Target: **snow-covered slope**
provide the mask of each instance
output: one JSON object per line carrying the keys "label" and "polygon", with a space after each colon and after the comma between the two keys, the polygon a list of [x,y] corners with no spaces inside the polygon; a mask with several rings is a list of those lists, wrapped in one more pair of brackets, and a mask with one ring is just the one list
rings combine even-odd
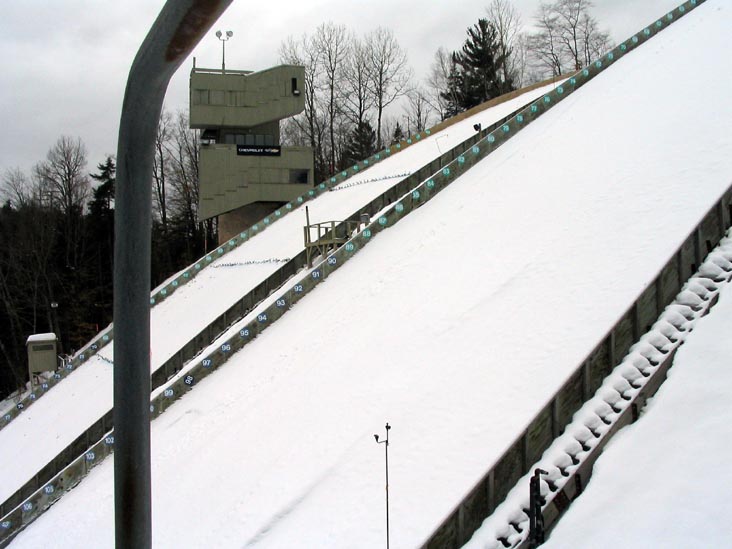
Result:
{"label": "snow-covered slope", "polygon": [[732,474],[728,471],[732,457],[732,408],[728,391],[732,384],[732,336],[732,284],[726,284],[712,314],[700,320],[677,354],[667,380],[644,412],[639,422],[625,429],[608,445],[595,465],[592,479],[580,498],[574,502],[544,545],[545,549],[564,549],[570,547],[645,549],[650,546],[657,549],[726,547],[732,537],[732,524],[728,519],[732,511]]}
{"label": "snow-covered slope", "polygon": [[[286,216],[206,268],[193,279],[151,310],[151,364],[154,371],[218,316],[229,308],[242,296],[280,267],[281,262],[264,260],[283,260],[294,256],[303,249],[302,228],[305,224],[305,214],[303,209]],[[112,342],[0,431],[0,501],[4,501],[112,407],[112,363],[114,343]],[[375,165],[337,187],[337,192],[327,193],[308,203],[312,222],[343,219],[402,179],[405,173],[415,171],[474,134],[473,124],[480,123],[487,127],[553,87],[551,85],[534,90],[475,115],[428,137]],[[16,459],[18,455],[26,456],[21,460]]]}
{"label": "snow-covered slope", "polygon": [[[282,318],[153,423],[153,514],[155,547],[373,547],[384,543],[383,449],[372,437],[391,422],[390,473],[391,540],[394,547],[411,547],[421,542],[481,476],[656,274],[689,231],[732,180],[731,73],[719,69],[732,19],[732,6],[710,0],[566,99],[463,176],[433,200],[384,233]],[[107,460],[15,540],[14,547],[36,547],[52,539],[57,547],[113,546],[112,459]],[[188,291],[194,303],[197,285]]]}

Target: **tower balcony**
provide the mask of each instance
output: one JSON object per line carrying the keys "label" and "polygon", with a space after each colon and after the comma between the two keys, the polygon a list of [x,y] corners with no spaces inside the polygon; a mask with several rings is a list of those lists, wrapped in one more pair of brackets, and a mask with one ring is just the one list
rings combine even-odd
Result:
{"label": "tower balcony", "polygon": [[202,220],[232,211],[254,203],[285,203],[298,197],[314,185],[313,158],[312,149],[308,147],[283,147],[276,145],[211,144],[202,146],[200,152],[200,190],[198,218]]}
{"label": "tower balcony", "polygon": [[190,125],[192,129],[221,128],[248,128],[278,121],[302,112],[305,106],[304,86],[305,70],[303,66],[289,65],[282,65],[256,72],[237,70],[208,69],[198,68],[194,66],[190,75]]}

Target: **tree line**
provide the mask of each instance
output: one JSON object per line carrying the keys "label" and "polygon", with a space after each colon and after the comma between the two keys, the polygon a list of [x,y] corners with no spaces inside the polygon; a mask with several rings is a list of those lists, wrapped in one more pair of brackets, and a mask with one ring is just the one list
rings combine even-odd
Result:
{"label": "tree line", "polygon": [[[491,0],[482,17],[468,29],[461,49],[452,52],[440,47],[435,53],[429,73],[422,82],[416,81],[405,52],[393,31],[382,27],[360,36],[342,25],[323,23],[310,34],[285,39],[279,49],[281,62],[305,66],[305,109],[301,114],[283,122],[282,141],[284,145],[305,145],[313,148],[317,181],[431,125],[511,90],[585,66],[610,47],[609,36],[591,15],[589,0],[557,0],[539,5],[533,28],[526,30],[510,0]],[[115,158],[108,155],[91,174],[87,170],[87,151],[81,139],[62,136],[28,174],[16,168],[4,171],[0,178],[0,295],[4,304],[0,315],[0,398],[27,382],[26,336],[34,333],[55,332],[59,338],[60,352],[69,353],[80,347],[112,320]],[[163,111],[158,124],[153,175],[152,285],[156,285],[203,254],[217,242],[216,219],[197,222],[199,183],[199,131],[189,129],[187,113]]]}
{"label": "tree line", "polygon": [[[80,138],[61,136],[49,150],[45,159],[35,164],[28,174],[16,168],[5,171],[0,178],[0,292],[3,306],[0,316],[0,398],[28,382],[25,342],[29,334],[54,332],[59,339],[59,353],[68,354],[81,347],[112,320],[112,276],[113,270],[115,158],[109,155],[89,174],[86,147]],[[198,184],[198,132],[188,129],[187,114],[180,112],[173,114],[164,110],[161,115],[156,142],[153,179],[152,282],[155,286],[205,253],[217,240],[215,221],[197,222]]]}
{"label": "tree line", "polygon": [[435,53],[429,73],[421,82],[415,79],[406,54],[393,30],[378,28],[361,36],[344,25],[324,22],[311,33],[288,37],[280,46],[280,62],[306,66],[305,112],[286,121],[282,131],[284,144],[311,146],[315,155],[315,179],[320,181],[330,174],[372,154],[383,147],[479,104],[510,91],[585,66],[611,47],[609,34],[601,29],[590,11],[592,4],[589,0],[558,0],[540,3],[531,28],[525,28],[518,12],[509,0],[491,0],[483,16],[467,30],[467,36],[460,50],[450,52],[441,46]]}

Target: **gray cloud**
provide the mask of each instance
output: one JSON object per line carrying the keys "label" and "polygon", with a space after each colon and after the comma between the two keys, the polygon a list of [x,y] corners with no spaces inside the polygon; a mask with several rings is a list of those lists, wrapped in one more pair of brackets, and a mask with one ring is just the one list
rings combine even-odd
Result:
{"label": "gray cloud", "polygon": [[[3,125],[0,135],[0,172],[16,166],[28,172],[33,164],[43,159],[47,151],[61,135],[80,136],[88,147],[89,172],[109,154],[116,154],[116,142],[122,98],[128,71],[138,47],[164,3],[160,0],[128,0],[124,2],[109,0],[4,0],[0,27],[0,47],[4,60],[0,92]],[[293,1],[283,0],[276,2],[234,2],[215,27],[236,33],[227,46],[227,67],[262,69],[277,63],[279,43],[289,35],[311,33],[318,24],[327,21],[344,24],[361,34],[379,26],[389,27],[396,32],[418,77],[425,77],[435,51],[440,46],[456,50],[464,40],[465,29],[483,15],[488,0],[435,1],[405,0],[340,1],[332,0]],[[604,28],[610,29],[614,39],[620,40],[676,5],[677,0],[597,0],[593,11]],[[193,61],[189,58],[172,79],[166,99],[167,108],[174,110],[187,108],[188,76]],[[211,32],[193,52],[199,66],[218,67],[221,60],[221,45]],[[528,27],[539,0],[513,0]]]}

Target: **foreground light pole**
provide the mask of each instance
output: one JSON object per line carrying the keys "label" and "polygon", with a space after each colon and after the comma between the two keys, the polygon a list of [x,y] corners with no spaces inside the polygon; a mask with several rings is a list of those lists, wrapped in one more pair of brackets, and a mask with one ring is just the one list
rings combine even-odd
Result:
{"label": "foreground light pole", "polygon": [[390,544],[389,535],[389,480],[388,457],[389,435],[389,431],[392,427],[387,422],[385,426],[386,432],[386,439],[381,441],[380,442],[378,434],[373,434],[377,444],[385,444],[385,454],[386,476],[386,529],[387,549],[389,549]]}
{"label": "foreground light pole", "polygon": [[223,35],[222,31],[218,30],[215,34],[218,39],[222,42],[222,73],[225,73],[225,43],[233,36],[233,32],[229,30],[224,33]]}
{"label": "foreground light pole", "polygon": [[163,101],[169,80],[194,47],[233,0],[168,0],[139,49],[129,73],[122,109],[118,140],[115,209],[114,290],[114,409],[113,413],[115,440],[114,465],[115,500],[115,544],[118,549],[149,549],[152,542],[150,456],[150,339],[151,185],[155,137]]}

